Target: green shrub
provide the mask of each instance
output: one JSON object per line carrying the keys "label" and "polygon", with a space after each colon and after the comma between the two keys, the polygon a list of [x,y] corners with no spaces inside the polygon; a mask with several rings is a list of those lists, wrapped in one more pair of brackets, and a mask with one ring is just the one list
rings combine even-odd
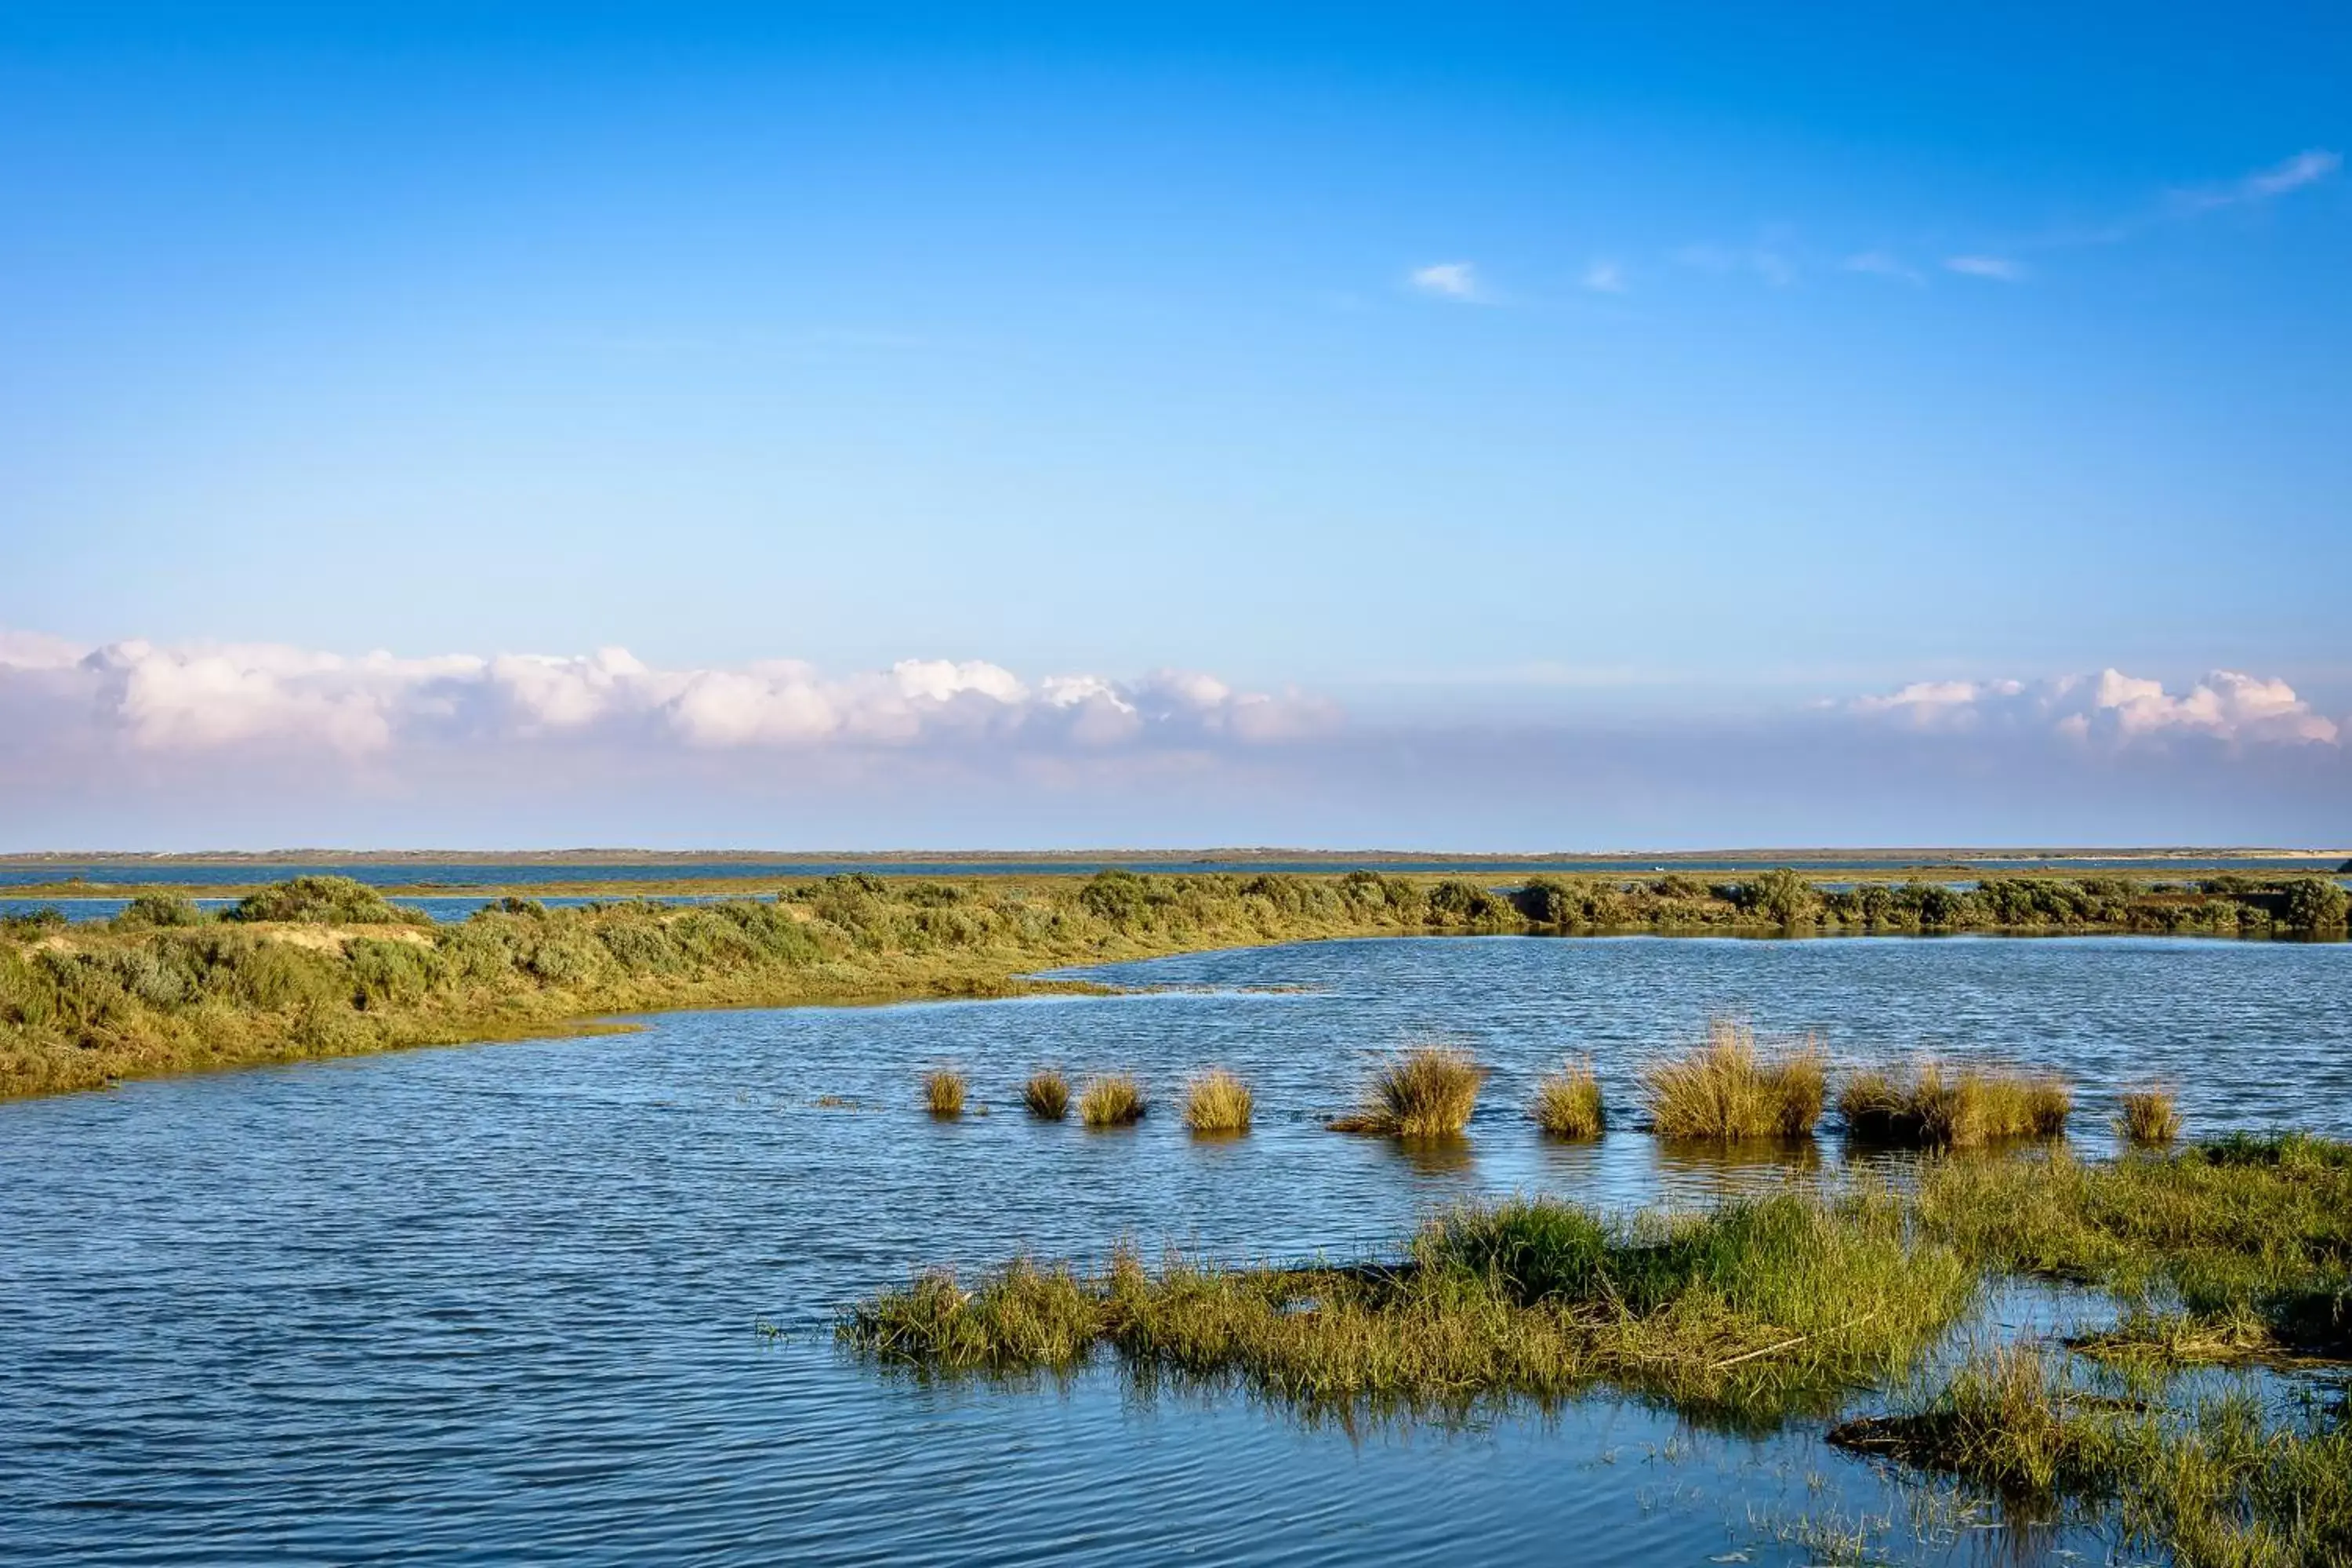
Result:
{"label": "green shrub", "polygon": [[182,895],[167,893],[144,893],[135,898],[112,921],[115,926],[132,929],[188,927],[206,922],[211,918],[191,900]]}
{"label": "green shrub", "polygon": [[266,887],[245,898],[228,913],[227,918],[245,922],[291,922],[330,924],[430,923],[421,913],[390,905],[375,889],[350,878],[332,876],[300,876]]}

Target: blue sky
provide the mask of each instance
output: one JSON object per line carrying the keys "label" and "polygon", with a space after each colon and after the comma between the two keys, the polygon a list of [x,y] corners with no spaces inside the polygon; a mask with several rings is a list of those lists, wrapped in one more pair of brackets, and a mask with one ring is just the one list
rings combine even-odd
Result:
{"label": "blue sky", "polygon": [[[1013,842],[1360,837],[1423,844],[1714,843],[1776,838],[2347,838],[2352,363],[2352,17],[2322,6],[1819,9],[1253,8],[181,7],[6,5],[0,28],[0,629],[3,772],[18,847],[268,834],[284,798],[311,838],[700,840],[660,813],[685,785],[735,842]],[[1793,747],[1908,801],[1840,811],[1687,774],[1747,774]],[[1051,677],[1092,677],[1149,737],[1154,790],[1052,727],[1087,701]],[[501,654],[579,662],[617,646],[639,666],[552,717],[492,668]],[[629,776],[557,820],[523,804],[557,731]],[[1539,754],[1586,785],[1463,784],[1457,761]],[[964,684],[874,675],[910,658],[995,668]],[[203,813],[170,797],[208,767],[241,784]],[[985,743],[932,714],[986,700]],[[1163,670],[1213,672],[1224,699],[1167,683]],[[382,649],[407,674],[338,667]]]}

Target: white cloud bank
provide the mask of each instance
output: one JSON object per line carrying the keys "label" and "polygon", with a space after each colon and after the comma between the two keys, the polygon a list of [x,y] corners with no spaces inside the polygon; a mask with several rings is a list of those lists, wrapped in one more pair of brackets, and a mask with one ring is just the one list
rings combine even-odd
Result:
{"label": "white cloud bank", "polygon": [[255,751],[377,757],[416,744],[541,745],[576,740],[688,750],[899,748],[976,743],[1019,751],[1277,743],[1328,732],[1339,721],[1332,704],[1306,695],[1238,692],[1208,674],[1165,670],[1124,682],[1089,675],[1055,676],[1033,685],[986,661],[903,659],[886,670],[833,677],[800,661],[765,661],[728,668],[657,669],[616,647],[584,656],[346,657],[270,644],[170,647],[133,639],[89,649],[32,634],[0,632],[0,700],[19,743],[95,740],[159,755]]}
{"label": "white cloud bank", "polygon": [[1923,731],[1950,733],[2043,731],[2072,740],[2130,746],[2179,738],[2199,738],[2234,744],[2340,745],[2345,727],[2315,711],[2284,680],[2218,669],[2179,694],[2169,691],[2159,680],[2135,678],[2110,668],[2095,677],[2068,676],[2032,682],[2015,680],[1917,682],[1886,694],[1860,697],[1845,706],[1853,714]]}

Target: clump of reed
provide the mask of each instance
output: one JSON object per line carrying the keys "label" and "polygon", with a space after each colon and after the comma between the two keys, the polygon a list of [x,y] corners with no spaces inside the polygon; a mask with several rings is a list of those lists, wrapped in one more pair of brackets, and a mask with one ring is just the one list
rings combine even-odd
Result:
{"label": "clump of reed", "polygon": [[1033,1073],[1024,1085],[1023,1092],[1024,1103],[1033,1116],[1043,1121],[1060,1121],[1066,1118],[1070,1101],[1070,1087],[1066,1075],[1057,1068],[1045,1068]]}
{"label": "clump of reed", "polygon": [[1456,1137],[1467,1127],[1486,1073],[1465,1052],[1446,1046],[1421,1046],[1392,1055],[1374,1073],[1360,1110],[1332,1119],[1327,1125],[1333,1131],[1410,1139]]}
{"label": "clump of reed", "polygon": [[1546,1135],[1567,1141],[1587,1141],[1600,1138],[1605,1130],[1606,1115],[1597,1075],[1589,1060],[1568,1063],[1541,1079],[1538,1085],[1531,1110],[1533,1118]]}
{"label": "clump of reed", "polygon": [[1149,1103],[1140,1084],[1131,1076],[1124,1074],[1107,1074],[1091,1077],[1082,1088],[1077,1102],[1082,1123],[1090,1128],[1104,1128],[1133,1124],[1145,1117]]}
{"label": "clump of reed", "polygon": [[1252,1090],[1236,1075],[1221,1067],[1213,1067],[1194,1077],[1187,1086],[1185,1123],[1194,1134],[1228,1134],[1245,1132],[1251,1124],[1254,1104]]}
{"label": "clump of reed", "polygon": [[1973,1066],[1952,1070],[1929,1058],[1904,1069],[1871,1068],[1849,1076],[1839,1095],[1839,1110],[1851,1135],[1863,1142],[1906,1147],[1969,1148],[2017,1138],[2062,1136],[2072,1110],[2072,1089],[2053,1075]]}
{"label": "clump of reed", "polygon": [[2172,1089],[2162,1086],[2152,1085],[2124,1091],[2112,1125],[2116,1134],[2132,1145],[2147,1148],[2167,1147],[2178,1139],[2183,1127]]}
{"label": "clump of reed", "polygon": [[935,1118],[952,1119],[961,1115],[966,1099],[967,1087],[964,1075],[954,1068],[940,1068],[929,1072],[924,1079],[925,1100],[928,1110]]}
{"label": "clump of reed", "polygon": [[1759,1052],[1752,1028],[1731,1019],[1712,1020],[1706,1042],[1685,1055],[1654,1063],[1643,1075],[1643,1092],[1654,1130],[1663,1139],[1731,1141],[1810,1136],[1823,1107],[1826,1079],[1824,1052],[1811,1037],[1770,1057]]}

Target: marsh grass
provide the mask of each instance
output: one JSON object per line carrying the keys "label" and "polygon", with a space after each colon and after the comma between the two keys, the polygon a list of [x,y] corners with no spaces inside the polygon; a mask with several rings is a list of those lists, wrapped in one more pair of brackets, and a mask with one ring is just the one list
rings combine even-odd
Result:
{"label": "marsh grass", "polygon": [[1589,1059],[1567,1063],[1539,1079],[1531,1108],[1531,1115],[1546,1136],[1567,1141],[1587,1141],[1601,1138],[1606,1128],[1606,1113],[1597,1076]]}
{"label": "marsh grass", "polygon": [[1088,1338],[1108,1344],[1136,1369],[1233,1382],[1315,1412],[1368,1403],[1444,1406],[1495,1394],[1554,1399],[1601,1381],[1698,1405],[1767,1412],[1834,1397],[1848,1382],[1897,1366],[1967,1306],[1974,1285],[1951,1249],[1906,1237],[1899,1207],[1882,1193],[1832,1201],[1793,1194],[1728,1205],[1706,1215],[1643,1215],[1622,1221],[1546,1199],[1454,1209],[1432,1220],[1393,1264],[1344,1268],[1214,1268],[1172,1254],[1155,1275],[1128,1250],[1094,1274],[1016,1262],[966,1296],[937,1274],[867,1300],[839,1320],[842,1342],[878,1356],[940,1370],[1013,1371],[1074,1363]]}
{"label": "marsh grass", "polygon": [[2112,1124],[2116,1134],[2130,1145],[2142,1148],[2161,1148],[2176,1142],[2182,1130],[2182,1121],[2177,1108],[2174,1091],[2166,1087],[2151,1085],[2124,1091]]}
{"label": "marsh grass", "polygon": [[924,1080],[925,1100],[929,1113],[939,1119],[953,1119],[962,1115],[967,1091],[966,1077],[959,1070],[951,1068],[940,1068],[929,1071]]}
{"label": "marsh grass", "polygon": [[2106,1394],[2082,1384],[2049,1347],[2028,1342],[1977,1352],[1896,1414],[1846,1422],[1832,1431],[1832,1443],[1967,1479],[2017,1501],[2074,1501],[2110,1510],[2125,1544],[2156,1551],[2190,1568],[2284,1568],[2352,1561],[2352,1442],[2340,1408],[2329,1416],[2279,1412],[2249,1384],[2223,1389],[2181,1410]]}
{"label": "marsh grass", "polygon": [[1921,1226],[1988,1269],[2095,1286],[2113,1293],[2142,1322],[2177,1316],[2180,1322],[2147,1342],[2158,1352],[2166,1339],[2215,1345],[2246,1338],[2244,1322],[2258,1322],[2275,1348],[2302,1353],[2352,1354],[2352,1146],[2291,1133],[2270,1139],[2241,1137],[2161,1155],[2139,1154],[2110,1162],[2082,1162],[2060,1148],[2032,1154],[1948,1158],[1931,1163],[1921,1174],[1914,1205]]}
{"label": "marsh grass", "polygon": [[2063,1136],[2072,1108],[2072,1090],[2057,1077],[1979,1065],[1950,1068],[1931,1058],[1900,1068],[1872,1068],[1850,1074],[1841,1089],[1837,1105],[1850,1134],[1859,1141],[1887,1146],[1966,1149],[2012,1139]]}
{"label": "marsh grass", "polygon": [[1467,1053],[1451,1047],[1418,1046],[1391,1056],[1374,1071],[1360,1110],[1331,1119],[1327,1124],[1331,1131],[1415,1140],[1459,1137],[1471,1119],[1486,1072]]}
{"label": "marsh grass", "polygon": [[1654,1063],[1643,1073],[1643,1095],[1654,1131],[1661,1139],[1728,1141],[1810,1136],[1822,1112],[1826,1083],[1825,1054],[1811,1036],[1769,1056],[1759,1052],[1752,1029],[1734,1020],[1717,1018],[1710,1023],[1706,1041],[1687,1054]]}
{"label": "marsh grass", "polygon": [[1127,1074],[1107,1074],[1089,1078],[1082,1088],[1077,1102],[1081,1121],[1086,1127],[1097,1129],[1130,1125],[1142,1120],[1148,1111],[1148,1100],[1139,1080]]}
{"label": "marsh grass", "polygon": [[1034,1117],[1049,1121],[1061,1121],[1066,1118],[1070,1102],[1070,1089],[1067,1079],[1058,1068],[1045,1068],[1033,1073],[1024,1085],[1023,1093],[1024,1103]]}
{"label": "marsh grass", "polygon": [[1185,1124],[1193,1133],[1205,1135],[1235,1134],[1247,1131],[1253,1120],[1254,1096],[1245,1083],[1226,1068],[1213,1067],[1194,1077],[1187,1086]]}

